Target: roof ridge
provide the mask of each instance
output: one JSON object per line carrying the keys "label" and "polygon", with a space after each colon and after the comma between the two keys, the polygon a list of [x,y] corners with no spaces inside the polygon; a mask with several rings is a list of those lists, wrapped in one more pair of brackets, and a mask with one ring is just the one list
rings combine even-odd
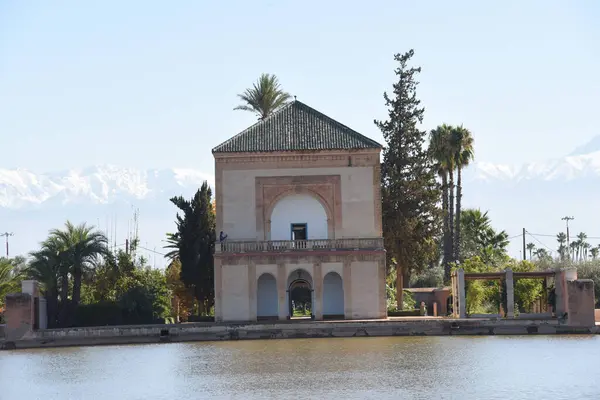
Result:
{"label": "roof ridge", "polygon": [[297,100],[294,101],[298,103],[302,106],[308,108],[311,112],[316,113],[320,116],[327,120],[348,130],[350,134],[361,140],[369,142],[377,147],[381,147],[381,145],[372,139],[360,133],[346,125],[340,122],[317,110]]}

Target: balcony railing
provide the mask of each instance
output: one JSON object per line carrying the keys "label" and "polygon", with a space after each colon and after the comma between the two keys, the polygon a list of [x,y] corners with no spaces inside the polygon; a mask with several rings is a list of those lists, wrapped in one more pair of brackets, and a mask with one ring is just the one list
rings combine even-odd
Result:
{"label": "balcony railing", "polygon": [[314,251],[359,250],[383,250],[384,246],[383,242],[383,238],[360,238],[356,239],[336,239],[281,241],[243,241],[227,240],[223,242],[215,244],[215,253],[236,253],[259,252],[282,252],[305,251]]}

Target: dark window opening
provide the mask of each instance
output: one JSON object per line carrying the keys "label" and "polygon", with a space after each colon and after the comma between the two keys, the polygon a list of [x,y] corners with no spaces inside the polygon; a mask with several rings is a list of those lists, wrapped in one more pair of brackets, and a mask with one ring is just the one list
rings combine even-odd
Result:
{"label": "dark window opening", "polygon": [[305,223],[295,223],[291,224],[291,240],[307,240],[307,224]]}

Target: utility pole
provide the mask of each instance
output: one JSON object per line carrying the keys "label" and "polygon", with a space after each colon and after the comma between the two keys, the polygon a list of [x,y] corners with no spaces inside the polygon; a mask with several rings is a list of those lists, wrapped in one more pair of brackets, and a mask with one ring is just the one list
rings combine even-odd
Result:
{"label": "utility pole", "polygon": [[6,245],[6,256],[8,259],[9,255],[9,244],[8,237],[10,236],[14,236],[14,233],[5,232],[5,233],[0,234],[0,236],[4,236],[5,237]]}
{"label": "utility pole", "polygon": [[522,238],[523,254],[523,260],[526,260],[526,230],[527,229],[523,228]]}
{"label": "utility pole", "polygon": [[562,220],[566,221],[566,225],[567,245],[567,253],[569,260],[570,261],[571,261],[570,246],[570,241],[569,226],[569,222],[570,220],[574,220],[574,217],[573,217],[566,216],[561,219]]}

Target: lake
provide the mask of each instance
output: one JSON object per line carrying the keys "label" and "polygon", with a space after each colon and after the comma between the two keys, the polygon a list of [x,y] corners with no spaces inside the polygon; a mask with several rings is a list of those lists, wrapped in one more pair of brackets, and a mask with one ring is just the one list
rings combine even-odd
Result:
{"label": "lake", "polygon": [[0,352],[0,399],[18,399],[116,399],[181,399],[224,398],[261,399],[268,398],[429,399],[600,399],[600,386],[597,362],[600,358],[600,336],[483,336],[479,337],[409,337],[275,340],[211,342],[118,346],[81,347]]}

